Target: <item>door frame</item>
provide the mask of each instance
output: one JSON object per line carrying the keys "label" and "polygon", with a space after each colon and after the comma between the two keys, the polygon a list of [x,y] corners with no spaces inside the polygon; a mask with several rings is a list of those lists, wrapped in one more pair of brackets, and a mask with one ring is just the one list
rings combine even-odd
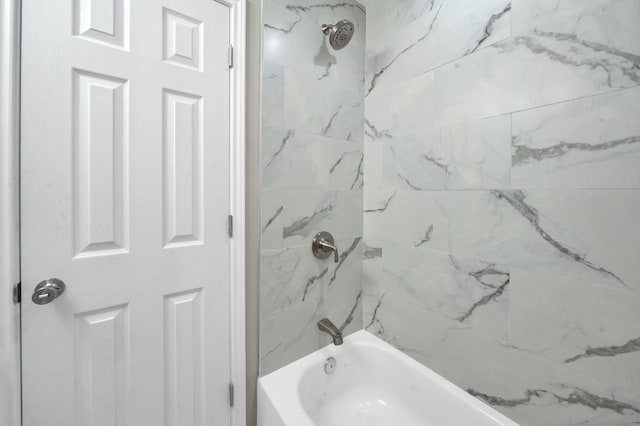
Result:
{"label": "door frame", "polygon": [[[0,375],[9,379],[10,395],[0,395],[6,406],[0,405],[0,424],[21,425],[21,397],[20,308],[11,297],[14,286],[20,282],[19,215],[19,174],[20,72],[21,0],[0,0],[0,88],[3,95],[0,99],[0,236],[0,298],[0,331],[5,331],[6,341],[0,341]],[[230,72],[230,213],[233,217],[233,237],[230,241],[230,374],[234,389],[234,405],[231,411],[231,425],[246,426],[245,273],[245,160],[246,14],[246,0],[212,0],[230,8],[230,42],[233,47],[233,65]]]}
{"label": "door frame", "polygon": [[246,282],[245,273],[246,253],[245,238],[246,220],[245,213],[246,175],[245,164],[246,76],[246,0],[214,0],[230,7],[230,42],[233,47],[233,66],[230,71],[230,144],[230,177],[231,189],[230,213],[233,217],[233,237],[230,241],[230,346],[231,379],[234,385],[233,406],[231,413],[232,426],[246,426],[246,349],[245,292]]}
{"label": "door frame", "polygon": [[21,369],[20,336],[20,305],[14,302],[12,294],[15,286],[20,282],[19,215],[19,130],[20,99],[19,95],[20,73],[20,16],[21,4],[20,0],[0,0],[0,94],[0,171],[0,376],[6,381],[4,390],[0,391],[0,424],[16,426],[21,423]]}

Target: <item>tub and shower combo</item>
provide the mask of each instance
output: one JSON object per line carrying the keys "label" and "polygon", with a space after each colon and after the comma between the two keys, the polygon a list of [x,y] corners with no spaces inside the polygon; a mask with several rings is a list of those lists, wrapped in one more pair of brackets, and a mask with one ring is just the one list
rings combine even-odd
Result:
{"label": "tub and shower combo", "polygon": [[[333,343],[258,380],[258,426],[517,426],[517,424],[387,343],[364,330],[356,332],[343,340],[341,331],[327,318],[318,321],[318,328],[333,337]],[[334,25],[322,25],[322,31],[328,36],[330,46],[335,50],[341,50],[350,42],[354,32],[354,24],[347,20],[342,20]],[[312,253],[320,260],[332,258],[338,264],[339,254],[333,236],[327,232],[319,232],[312,241]]]}

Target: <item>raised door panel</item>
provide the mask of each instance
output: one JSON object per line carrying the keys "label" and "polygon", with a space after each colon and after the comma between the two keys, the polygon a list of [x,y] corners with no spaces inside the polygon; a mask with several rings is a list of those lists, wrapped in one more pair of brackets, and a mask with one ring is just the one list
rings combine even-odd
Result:
{"label": "raised door panel", "polygon": [[75,69],[74,74],[73,124],[74,154],[74,233],[76,257],[123,253],[127,251],[129,238],[128,152],[129,131],[128,126],[128,82],[122,79],[91,73]]}
{"label": "raised door panel", "polygon": [[203,288],[165,296],[164,310],[165,350],[165,418],[166,426],[205,426],[205,368],[204,364],[205,356],[203,294]]}
{"label": "raised door panel", "polygon": [[163,134],[164,156],[163,187],[164,205],[164,239],[165,247],[172,247],[186,245],[202,244],[204,223],[202,150],[203,146],[203,117],[202,98],[198,96],[164,89],[163,98],[164,110],[163,114],[164,126]]}
{"label": "raised door panel", "polygon": [[166,62],[202,71],[203,61],[203,23],[198,20],[164,7],[163,12],[163,58]]}
{"label": "raised door panel", "polygon": [[131,371],[130,366],[130,342],[128,305],[123,305],[75,315],[75,358],[76,404],[76,425],[89,426],[130,426]]}
{"label": "raised door panel", "polygon": [[75,0],[73,13],[74,27],[73,35],[92,41],[124,49],[128,49],[129,45],[128,41],[129,35],[129,0]]}

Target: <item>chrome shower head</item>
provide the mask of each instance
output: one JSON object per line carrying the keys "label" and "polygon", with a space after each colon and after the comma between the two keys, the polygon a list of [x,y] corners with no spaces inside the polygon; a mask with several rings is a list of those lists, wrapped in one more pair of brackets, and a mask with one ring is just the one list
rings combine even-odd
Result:
{"label": "chrome shower head", "polygon": [[329,35],[329,41],[331,46],[336,50],[340,50],[346,46],[351,40],[353,36],[354,32],[354,24],[347,20],[340,20],[337,24],[333,25],[328,25],[326,24],[322,26],[322,30],[325,35]]}

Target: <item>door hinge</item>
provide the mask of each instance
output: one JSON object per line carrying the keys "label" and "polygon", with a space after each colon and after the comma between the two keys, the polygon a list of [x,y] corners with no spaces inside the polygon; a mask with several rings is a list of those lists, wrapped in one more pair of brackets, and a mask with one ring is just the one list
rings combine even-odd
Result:
{"label": "door hinge", "polygon": [[234,387],[233,383],[230,383],[229,386],[229,403],[230,407],[234,407]]}
{"label": "door hinge", "polygon": [[234,64],[234,49],[232,45],[228,46],[228,66],[230,69],[233,68]]}
{"label": "door hinge", "polygon": [[13,286],[13,300],[14,304],[20,304],[21,302],[21,282],[18,283]]}
{"label": "door hinge", "polygon": [[228,236],[231,238],[233,238],[233,217],[234,216],[230,215],[228,217]]}

